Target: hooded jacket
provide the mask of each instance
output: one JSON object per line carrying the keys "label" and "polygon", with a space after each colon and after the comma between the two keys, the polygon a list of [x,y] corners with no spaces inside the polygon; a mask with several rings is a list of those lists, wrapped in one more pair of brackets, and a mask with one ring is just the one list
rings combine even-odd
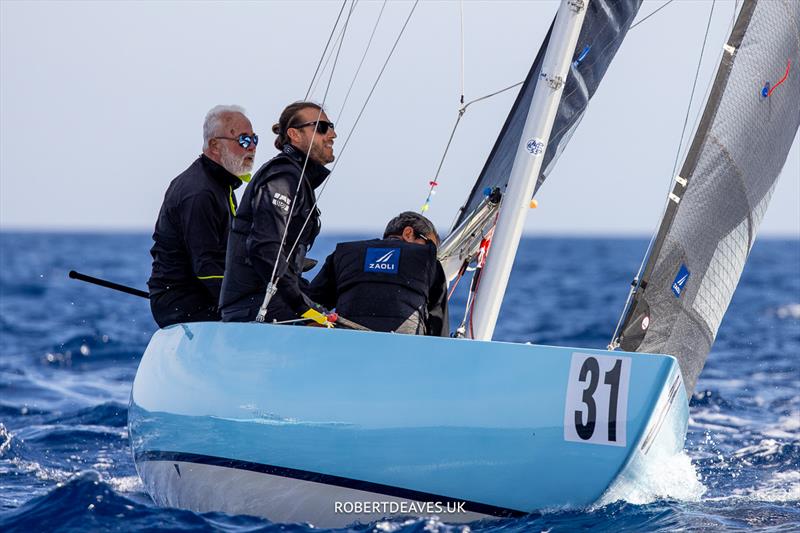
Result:
{"label": "hooded jacket", "polygon": [[[301,278],[305,258],[320,230],[320,211],[315,205],[315,190],[331,172],[322,165],[311,160],[306,161],[306,155],[292,145],[285,145],[281,153],[262,166],[249,183],[242,197],[241,206],[233,223],[228,243],[225,276],[220,297],[220,307],[223,321],[253,321],[264,299],[265,293],[277,259],[278,265],[276,276],[278,290],[271,300],[268,309],[267,320],[291,320],[315,304],[301,292],[308,283]],[[283,247],[280,241],[288,227]]]}

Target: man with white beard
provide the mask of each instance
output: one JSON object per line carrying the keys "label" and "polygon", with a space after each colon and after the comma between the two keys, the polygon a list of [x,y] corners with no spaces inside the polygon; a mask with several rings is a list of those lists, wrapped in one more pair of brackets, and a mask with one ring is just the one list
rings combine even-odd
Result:
{"label": "man with white beard", "polygon": [[228,235],[232,220],[236,213],[237,203],[233,191],[244,181],[249,181],[254,161],[258,138],[241,106],[220,106],[213,107],[206,115],[203,127],[203,150],[201,155],[169,184],[155,227],[151,252],[153,259],[151,276],[148,282],[151,308],[155,321],[161,327],[183,322],[214,321],[221,319],[217,307],[223,278]]}

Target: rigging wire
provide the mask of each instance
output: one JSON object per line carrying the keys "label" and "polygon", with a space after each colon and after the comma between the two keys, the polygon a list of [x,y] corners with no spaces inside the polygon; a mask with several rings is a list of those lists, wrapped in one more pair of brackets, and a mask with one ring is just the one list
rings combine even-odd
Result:
{"label": "rigging wire", "polygon": [[[281,252],[284,248],[289,228],[291,224],[287,223],[284,229],[280,244],[278,248],[269,283],[266,291],[264,300],[257,316],[257,321],[262,322],[265,316],[268,304],[277,289],[277,282],[276,278],[281,256]],[[351,8],[345,21],[338,46],[316,121],[319,121],[323,112],[324,104],[328,94],[336,68],[340,52],[344,41],[344,37],[353,9]],[[315,201],[290,251],[286,256],[288,265],[288,260],[295,248],[316,206],[316,201]],[[305,157],[299,180],[293,197],[296,199],[303,182],[304,177],[308,162],[310,158],[310,150]],[[287,219],[291,220],[292,215],[297,202],[292,202]],[[317,133],[317,128],[314,127],[310,141],[312,146]]]}
{"label": "rigging wire", "polygon": [[[337,66],[339,57],[344,41],[345,34],[348,28],[349,22],[358,0],[353,0],[350,10],[346,19],[345,20],[343,28],[340,34],[340,38],[338,44],[327,86],[323,96],[323,103],[327,100],[327,96],[332,82],[333,76]],[[313,131],[316,133],[316,126]],[[308,153],[305,158],[308,159]],[[322,112],[320,109],[320,117]]]}
{"label": "rigging wire", "polygon": [[[677,147],[672,172],[669,178],[667,194],[671,189],[673,180],[676,175],[678,163],[680,156],[693,101],[709,33],[714,11],[716,0],[713,0],[709,14],[700,54],[697,65],[694,79],[681,132],[680,140]],[[657,227],[651,238],[633,283],[626,302],[617,324],[611,341],[609,344],[609,350],[617,346],[617,341],[622,323],[627,315],[634,295],[641,281],[641,276],[645,266],[649,259],[658,231]],[[664,205],[659,221],[661,221],[671,200],[668,197]]]}
{"label": "rigging wire", "polygon": [[509,86],[484,96],[472,100],[464,104],[464,94],[461,95],[461,105],[458,110],[457,118],[452,129],[440,161],[433,179],[429,183],[430,187],[427,198],[421,211],[424,212],[428,210],[429,204],[432,194],[435,194],[435,188],[439,185],[438,178],[448,153],[456,131],[459,124],[468,107],[474,103],[482,101],[522,85],[525,81],[522,81]]}
{"label": "rigging wire", "polygon": [[694,79],[687,109],[685,116],[680,139],[676,152],[675,159],[672,171],[672,176],[670,176],[670,183],[677,169],[680,154],[682,150],[683,141],[686,133],[686,129],[695,92],[705,50],[715,6],[716,0],[713,0],[711,7],[701,50],[697,65]]}
{"label": "rigging wire", "polygon": [[[462,5],[461,22],[461,66],[462,70],[461,79],[461,96],[460,98],[461,106],[458,111],[458,115],[445,147],[444,152],[438,166],[434,177],[430,183],[430,187],[427,198],[422,211],[426,211],[432,194],[435,187],[439,184],[438,179],[440,172],[449,150],[457,128],[461,119],[470,105],[493,97],[520,86],[524,83],[524,80],[511,85],[496,91],[472,100],[465,104],[464,99],[464,55],[463,32],[463,0],[461,0]],[[630,27],[629,31],[654,15],[676,0],[667,0],[665,3]]]}
{"label": "rigging wire", "polygon": [[328,177],[316,197],[308,216],[306,218],[287,256],[290,257],[299,242],[299,239],[306,227],[314,210],[328,185],[332,180],[333,174],[344,153],[349,141],[369,102],[390,60],[401,38],[404,33],[413,14],[420,0],[415,0],[413,5],[375,81],[364,103],[361,108],[353,125],[348,133],[338,157],[335,162]]}
{"label": "rigging wire", "polygon": [[643,18],[641,20],[630,26],[629,31],[645,21],[654,15],[673,2],[675,0],[668,0],[668,1]]}
{"label": "rigging wire", "polygon": [[304,98],[304,100],[307,100],[310,94],[316,78],[328,49],[342,14],[347,3],[347,0],[343,0],[342,5],[327,41],[311,81],[308,89]]}
{"label": "rigging wire", "polygon": [[447,142],[433,179],[429,181],[429,189],[425,200],[419,212],[424,213],[430,208],[430,203],[438,185],[438,178],[460,121],[466,111],[465,100],[465,56],[464,33],[464,11],[463,0],[460,0],[459,5],[460,39],[460,91],[458,115]]}
{"label": "rigging wire", "polygon": [[465,95],[465,69],[464,24],[464,9],[463,0],[460,0],[459,6],[460,18],[460,42],[461,72],[461,90],[460,103],[463,107]]}
{"label": "rigging wire", "polygon": [[[323,77],[326,70],[334,54],[333,50],[340,46],[347,26],[343,26],[336,38],[333,45],[328,53],[321,70],[318,78],[313,84],[309,93],[309,96],[313,94],[317,89],[317,85]],[[359,0],[351,0],[351,4],[346,21],[351,17]]]}
{"label": "rigging wire", "polygon": [[359,74],[368,52],[370,48],[375,34],[385,8],[388,0],[384,0],[384,1],[373,28],[363,55],[357,68],[340,109],[336,116],[335,120],[339,122],[343,119],[341,118],[356,80]]}

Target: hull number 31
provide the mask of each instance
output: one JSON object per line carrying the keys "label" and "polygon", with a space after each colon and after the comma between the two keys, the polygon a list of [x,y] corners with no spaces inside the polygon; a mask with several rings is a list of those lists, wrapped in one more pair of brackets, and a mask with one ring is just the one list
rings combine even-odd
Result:
{"label": "hull number 31", "polygon": [[626,446],[626,430],[630,364],[630,358],[573,353],[571,361],[566,398],[564,418],[564,439],[568,441],[583,442],[606,445]]}

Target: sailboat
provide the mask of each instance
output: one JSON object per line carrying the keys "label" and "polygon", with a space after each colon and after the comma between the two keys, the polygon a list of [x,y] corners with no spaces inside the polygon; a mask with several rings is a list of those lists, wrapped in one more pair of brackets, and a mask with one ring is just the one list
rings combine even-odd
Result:
{"label": "sailboat", "polygon": [[[800,121],[800,77],[786,65],[798,59],[800,4],[790,1],[745,1],[728,40],[706,107],[641,275],[637,277],[622,322],[608,350],[514,344],[491,340],[528,205],[564,147],[638,11],[640,0],[608,2],[564,0],[487,162],[439,253],[450,278],[462,275],[470,264],[477,266],[469,320],[457,339],[250,323],[190,323],[156,331],[140,363],[130,397],[129,430],[136,467],[146,489],[157,504],[196,510],[256,515],[280,522],[308,522],[329,528],[401,515],[438,515],[450,522],[522,515],[545,508],[584,507],[602,500],[612,486],[645,476],[649,465],[682,452],[688,421],[688,401],[735,286]],[[786,67],[786,77],[764,83]]]}

